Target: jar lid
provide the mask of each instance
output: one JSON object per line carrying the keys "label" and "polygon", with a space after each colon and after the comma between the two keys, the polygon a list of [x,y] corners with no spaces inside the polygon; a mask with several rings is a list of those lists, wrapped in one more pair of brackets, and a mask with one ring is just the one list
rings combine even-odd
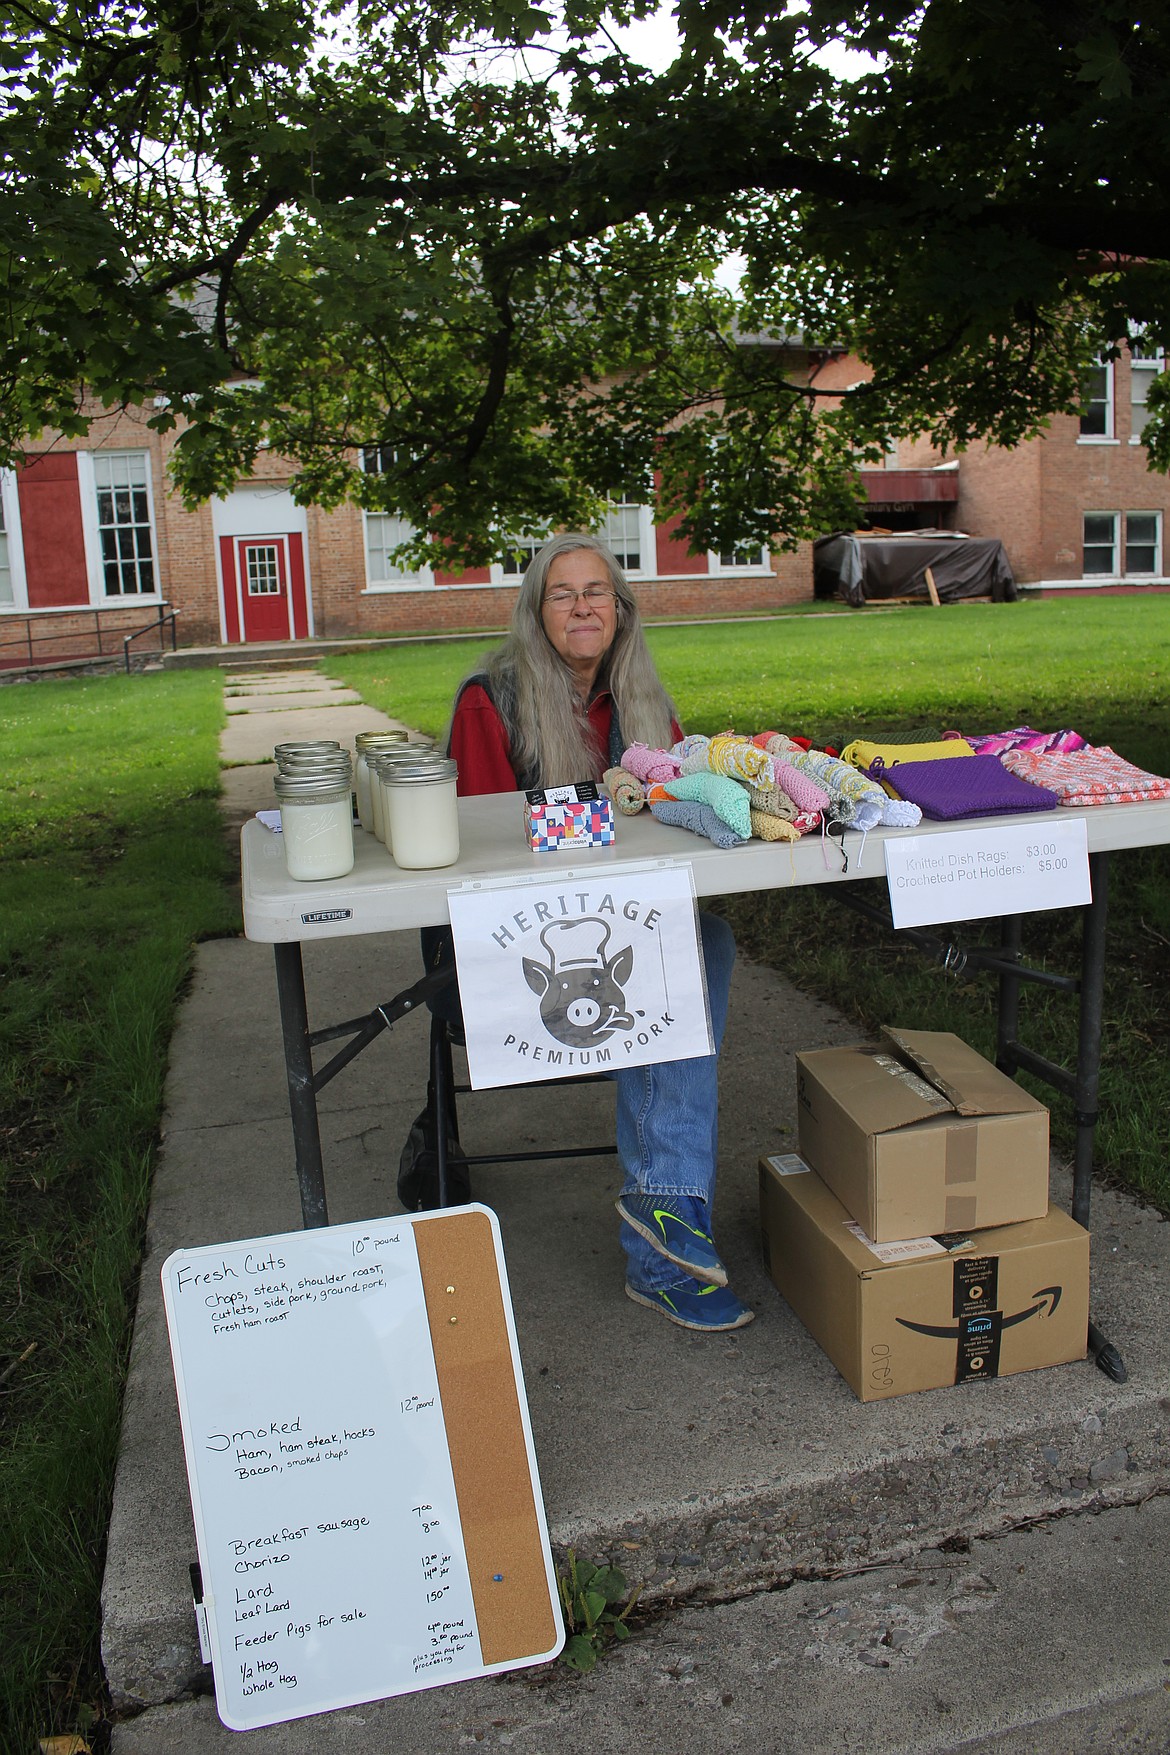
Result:
{"label": "jar lid", "polygon": [[363,752],[367,766],[371,771],[376,772],[403,764],[413,764],[417,759],[404,744],[393,747]]}
{"label": "jar lid", "polygon": [[324,739],[322,740],[293,740],[281,743],[274,747],[274,755],[278,758],[283,754],[323,751],[341,751],[341,746],[338,740]]}
{"label": "jar lid", "polygon": [[384,776],[388,784],[396,786],[400,784],[414,785],[447,782],[457,778],[457,762],[451,758],[436,756],[431,759],[409,763],[397,764]]}
{"label": "jar lid", "polygon": [[350,760],[343,752],[338,752],[337,759],[332,759],[326,755],[295,757],[287,757],[277,763],[277,772],[283,774],[319,774],[349,778],[352,772]]}
{"label": "jar lid", "polygon": [[278,772],[274,778],[274,791],[279,799],[328,802],[332,798],[350,798],[351,792],[348,776],[319,773],[290,773]]}
{"label": "jar lid", "polygon": [[359,751],[384,745],[401,744],[408,740],[408,733],[404,730],[391,730],[387,731],[371,731],[358,733],[355,737],[355,746]]}

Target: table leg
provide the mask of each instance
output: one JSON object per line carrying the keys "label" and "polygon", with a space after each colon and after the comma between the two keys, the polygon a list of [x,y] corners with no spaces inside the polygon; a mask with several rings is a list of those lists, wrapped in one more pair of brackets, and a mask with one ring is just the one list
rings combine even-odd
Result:
{"label": "table leg", "polygon": [[321,1145],[300,942],[275,943],[274,948],[276,973],[297,1174],[304,1228],[315,1228],[328,1224]]}
{"label": "table leg", "polygon": [[1083,914],[1078,1041],[1074,1101],[1076,1131],[1072,1215],[1078,1223],[1089,1228],[1094,1136],[1098,1113],[1109,866],[1107,853],[1090,855],[1091,902]]}

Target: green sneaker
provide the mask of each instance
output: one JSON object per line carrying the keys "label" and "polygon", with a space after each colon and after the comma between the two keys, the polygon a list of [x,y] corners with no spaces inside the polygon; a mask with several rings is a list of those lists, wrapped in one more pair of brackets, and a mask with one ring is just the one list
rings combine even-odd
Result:
{"label": "green sneaker", "polygon": [[627,1280],[626,1295],[633,1301],[660,1312],[669,1321],[691,1331],[722,1332],[743,1327],[753,1320],[754,1313],[744,1305],[728,1287],[702,1284],[687,1276],[665,1287],[642,1290]]}
{"label": "green sneaker", "polygon": [[718,1286],[726,1286],[727,1275],[708,1230],[705,1204],[691,1197],[647,1194],[636,1191],[620,1195],[615,1204],[621,1217],[659,1253],[697,1278]]}

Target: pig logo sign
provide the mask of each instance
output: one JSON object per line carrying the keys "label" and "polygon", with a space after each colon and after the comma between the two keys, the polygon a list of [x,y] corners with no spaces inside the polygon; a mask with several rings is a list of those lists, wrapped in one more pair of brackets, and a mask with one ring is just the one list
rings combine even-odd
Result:
{"label": "pig logo sign", "polygon": [[633,1029],[636,1019],[626,1010],[623,987],[633,971],[634,950],[628,945],[610,957],[605,954],[611,931],[605,920],[595,916],[578,921],[553,921],[540,932],[540,942],[548,955],[548,963],[525,956],[522,969],[529,988],[539,997],[540,1017],[550,1035],[571,1048],[582,1049],[605,1043],[621,1029]]}
{"label": "pig logo sign", "polygon": [[705,1056],[713,1051],[691,871],[686,865],[643,870],[608,867],[596,882],[575,871],[555,883],[516,884],[475,883],[448,893],[472,1087],[479,1088],[611,1071],[620,1067]]}

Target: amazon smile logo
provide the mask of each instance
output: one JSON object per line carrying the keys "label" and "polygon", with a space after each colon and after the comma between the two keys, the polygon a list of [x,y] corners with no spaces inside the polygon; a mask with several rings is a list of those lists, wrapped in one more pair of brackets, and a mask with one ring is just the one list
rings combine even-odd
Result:
{"label": "amazon smile logo", "polygon": [[[937,1326],[915,1322],[902,1318],[896,1319],[900,1326],[930,1337],[956,1340],[969,1338],[977,1332],[976,1323],[986,1322],[989,1334],[993,1325],[990,1317],[977,1317],[972,1315],[951,1326]],[[1000,1317],[997,1324],[1000,1330],[1013,1327],[1034,1317],[1047,1318],[1055,1312],[1061,1300],[1062,1288],[1057,1286],[1040,1289],[1031,1295],[1037,1302],[1013,1315]]]}

